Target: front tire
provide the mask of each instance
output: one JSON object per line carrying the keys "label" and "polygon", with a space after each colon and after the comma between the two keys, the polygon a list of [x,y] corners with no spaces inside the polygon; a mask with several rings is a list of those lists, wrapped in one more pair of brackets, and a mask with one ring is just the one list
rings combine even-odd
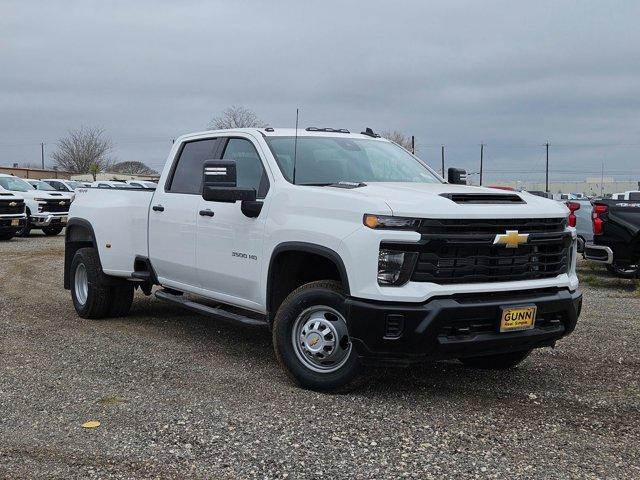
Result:
{"label": "front tire", "polygon": [[60,226],[48,226],[42,228],[43,233],[47,236],[55,236],[61,233],[64,227]]}
{"label": "front tire", "polygon": [[466,366],[472,368],[491,370],[504,370],[509,369],[515,366],[525,359],[530,354],[530,350],[523,351],[519,351],[501,354],[489,355],[476,357],[462,358],[459,360]]}
{"label": "front tire", "polygon": [[24,226],[17,231],[15,235],[19,237],[28,237],[31,231],[31,224],[29,215],[27,213],[27,217],[26,217]]}
{"label": "front tire", "polygon": [[10,231],[6,232],[0,233],[0,241],[4,241],[12,239],[16,234],[16,232],[14,231]]}
{"label": "front tire", "polygon": [[614,262],[615,263],[606,266],[607,270],[612,274],[621,278],[630,279],[638,277],[640,267],[637,263],[635,264],[622,264]]}
{"label": "front tire", "polygon": [[361,369],[360,361],[350,341],[347,328],[345,310],[345,299],[340,282],[324,280],[305,284],[294,291],[284,300],[277,312],[273,326],[273,344],[278,361],[290,378],[298,385],[304,388],[319,391],[333,391],[344,390],[353,383]]}
{"label": "front tire", "polygon": [[75,254],[71,266],[71,294],[75,309],[80,317],[90,319],[99,319],[107,317],[117,317],[126,315],[129,311],[133,300],[134,285],[126,280],[107,277],[102,270],[97,250],[91,247],[79,249]]}

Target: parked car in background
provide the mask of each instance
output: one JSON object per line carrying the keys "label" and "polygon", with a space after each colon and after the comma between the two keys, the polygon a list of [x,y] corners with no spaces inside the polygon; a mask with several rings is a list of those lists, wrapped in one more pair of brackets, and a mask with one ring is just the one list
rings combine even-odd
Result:
{"label": "parked car in background", "polygon": [[40,229],[47,235],[58,235],[66,225],[69,208],[72,202],[71,194],[66,193],[36,189],[28,182],[12,175],[0,174],[0,193],[5,192],[15,193],[23,198],[26,208],[26,220],[23,226],[16,234],[20,236],[28,236],[31,230],[35,228]]}
{"label": "parked car in background", "polygon": [[71,180],[61,179],[42,179],[49,184],[56,190],[62,192],[74,192],[78,188],[84,186],[79,182]]}
{"label": "parked car in background", "polygon": [[591,221],[592,208],[591,201],[587,199],[577,199],[573,200],[560,202],[566,205],[574,216],[574,226],[577,232],[577,249],[578,253],[584,253],[584,247],[587,242],[591,243],[593,239],[592,220]]}
{"label": "parked car in background", "polygon": [[527,192],[533,195],[545,198],[552,198],[552,196],[551,194],[544,191],[540,191],[532,190]]}
{"label": "parked car in background", "polygon": [[94,181],[91,185],[92,188],[101,188],[116,189],[114,188],[122,189],[131,188],[127,183],[118,181]]}
{"label": "parked car in background", "polygon": [[126,183],[131,186],[150,189],[154,189],[154,191],[157,187],[157,183],[149,181],[137,180],[127,180]]}
{"label": "parked car in background", "polygon": [[24,227],[26,220],[25,206],[24,199],[16,193],[0,189],[0,240],[8,240],[12,238]]}
{"label": "parked car in background", "polygon": [[600,199],[594,201],[592,214],[593,242],[585,245],[584,257],[591,261],[604,264],[611,273],[624,278],[634,278],[639,276],[640,270],[640,202],[628,200]]}
{"label": "parked car in background", "polygon": [[[29,179],[25,179],[26,182],[33,186],[36,190],[47,191],[51,191],[55,192],[60,190],[55,188],[54,186],[49,183],[49,181],[43,180]],[[73,201],[75,198],[75,194],[73,191],[61,190],[65,193],[68,193]]]}

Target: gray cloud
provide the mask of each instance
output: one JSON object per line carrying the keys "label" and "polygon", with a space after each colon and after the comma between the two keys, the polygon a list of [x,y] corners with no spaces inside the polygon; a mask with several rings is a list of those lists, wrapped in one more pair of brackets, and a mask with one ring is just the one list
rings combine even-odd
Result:
{"label": "gray cloud", "polygon": [[49,152],[62,134],[82,124],[102,126],[116,143],[120,160],[141,160],[158,169],[164,162],[172,137],[204,128],[212,116],[230,104],[245,104],[274,126],[292,126],[296,107],[301,107],[301,124],[352,128],[398,129],[416,135],[423,158],[439,166],[440,144],[446,144],[447,163],[477,170],[480,142],[486,142],[488,179],[541,178],[544,152],[542,143],[551,141],[554,177],[578,179],[599,171],[603,160],[608,171],[639,177],[640,58],[637,2],[554,1],[524,2],[497,1],[387,2],[151,2],[0,2],[0,164],[39,160],[39,141],[46,141]]}

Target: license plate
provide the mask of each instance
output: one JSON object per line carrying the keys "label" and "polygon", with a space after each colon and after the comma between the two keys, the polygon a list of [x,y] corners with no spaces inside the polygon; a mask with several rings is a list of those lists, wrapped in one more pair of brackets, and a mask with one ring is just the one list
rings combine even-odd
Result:
{"label": "license plate", "polygon": [[68,219],[68,217],[64,216],[66,217],[61,217],[60,222],[64,224],[66,224]]}
{"label": "license plate", "polygon": [[503,307],[502,311],[500,327],[500,332],[504,332],[526,330],[534,328],[536,316],[537,308],[536,306],[519,306],[517,307]]}
{"label": "license plate", "polygon": [[11,226],[19,226],[19,219],[12,219],[11,222]]}

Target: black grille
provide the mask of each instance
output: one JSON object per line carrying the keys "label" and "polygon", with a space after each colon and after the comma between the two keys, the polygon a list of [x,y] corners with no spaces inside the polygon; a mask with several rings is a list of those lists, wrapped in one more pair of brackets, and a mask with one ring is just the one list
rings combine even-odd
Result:
{"label": "black grille", "polygon": [[7,215],[24,213],[25,209],[23,200],[0,200],[0,214],[5,214]]}
{"label": "black grille", "polygon": [[70,200],[64,199],[58,200],[47,200],[45,204],[42,207],[42,212],[61,213],[68,212],[70,207]]}
{"label": "black grille", "polygon": [[423,219],[420,228],[420,233],[425,234],[436,234],[455,235],[462,234],[466,235],[483,234],[501,234],[506,232],[506,230],[518,230],[523,233],[550,232],[561,232],[565,230],[566,226],[566,218],[552,218],[524,219],[520,218],[518,219]]}

